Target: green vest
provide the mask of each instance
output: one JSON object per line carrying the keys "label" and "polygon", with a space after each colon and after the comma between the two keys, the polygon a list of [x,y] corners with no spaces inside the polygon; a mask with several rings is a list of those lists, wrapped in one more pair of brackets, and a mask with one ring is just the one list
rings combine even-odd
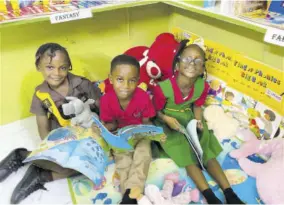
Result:
{"label": "green vest", "polygon": [[202,94],[204,90],[204,87],[205,83],[203,78],[199,78],[195,81],[194,86],[194,91],[192,97],[187,101],[180,104],[176,104],[175,102],[174,91],[172,87],[171,81],[169,79],[165,81],[164,81],[159,84],[163,92],[163,93],[167,100],[167,102],[163,111],[165,115],[167,115],[175,118],[184,126],[186,126],[190,120],[194,118],[192,110],[192,105]]}

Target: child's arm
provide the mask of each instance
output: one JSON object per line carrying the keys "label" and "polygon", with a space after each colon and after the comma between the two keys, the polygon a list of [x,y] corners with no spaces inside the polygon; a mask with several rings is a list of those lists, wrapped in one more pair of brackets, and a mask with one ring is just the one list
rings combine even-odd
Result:
{"label": "child's arm", "polygon": [[43,107],[42,103],[38,97],[34,93],[32,100],[31,106],[29,111],[35,115],[36,115],[36,119],[38,130],[39,135],[42,140],[48,135],[51,130],[50,121],[48,118],[47,110]]}
{"label": "child's arm", "polygon": [[194,105],[193,108],[194,115],[196,120],[197,120],[201,121],[202,119],[202,108],[199,106]]}
{"label": "child's arm", "polygon": [[[117,128],[117,123],[115,122],[103,122],[102,120],[102,124],[106,127],[105,128],[111,132],[114,132]],[[92,131],[97,134],[100,135],[101,133],[101,132],[98,126],[97,126],[94,122],[91,126]]]}
{"label": "child's arm", "polygon": [[51,130],[50,125],[50,123],[47,116],[45,115],[36,115],[36,120],[38,128],[38,131],[40,136],[42,140],[48,135]]}
{"label": "child's arm", "polygon": [[[150,118],[143,118],[142,120],[143,124],[153,125],[152,120],[151,122]],[[165,142],[167,138],[166,134],[165,136],[164,134],[160,139],[161,142]]]}
{"label": "child's arm", "polygon": [[197,121],[197,129],[198,127],[201,131],[203,128],[202,119],[203,111],[202,113],[202,108],[199,106],[194,105],[193,107],[193,111],[195,118]]}
{"label": "child's arm", "polygon": [[111,132],[115,131],[118,127],[118,124],[115,118],[114,117],[114,113],[112,112],[111,105],[111,98],[110,100],[109,95],[105,94],[107,95],[102,96],[102,98],[100,100],[100,119],[105,127]]}
{"label": "child's arm", "polygon": [[203,129],[202,118],[203,116],[202,107],[205,103],[208,93],[209,89],[210,88],[208,83],[205,83],[205,86],[203,91],[200,97],[194,102],[193,107],[193,111],[195,119],[198,121],[197,124],[197,128],[201,129],[201,130]]}
{"label": "child's arm", "polygon": [[151,122],[150,118],[143,118],[142,121],[143,124],[149,125],[153,125],[152,120]]}
{"label": "child's arm", "polygon": [[117,129],[117,125],[118,126],[116,121],[112,122],[103,122],[103,125],[111,132],[115,131]]}
{"label": "child's arm", "polygon": [[93,83],[90,83],[92,82],[88,80],[87,83],[88,94],[89,98],[93,99],[94,100],[95,100],[94,104],[91,104],[90,107],[93,112],[98,112],[100,107],[100,104],[101,92],[99,88],[93,85]]}
{"label": "child's arm", "polygon": [[153,104],[157,112],[157,115],[156,115],[160,120],[164,122],[172,129],[178,131],[180,130],[180,125],[178,121],[175,118],[165,115],[162,111],[164,108],[166,104],[167,100],[160,86],[156,85],[158,86],[154,86],[152,90],[153,95],[152,102],[153,100]]}
{"label": "child's arm", "polygon": [[179,122],[174,118],[166,115],[161,111],[158,111],[157,116],[158,118],[167,124],[170,128],[175,130],[178,131],[180,130],[180,126],[181,126]]}

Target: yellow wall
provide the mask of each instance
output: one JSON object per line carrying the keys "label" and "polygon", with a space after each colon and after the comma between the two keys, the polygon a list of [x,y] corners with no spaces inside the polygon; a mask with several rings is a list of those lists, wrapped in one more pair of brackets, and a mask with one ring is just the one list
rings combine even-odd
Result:
{"label": "yellow wall", "polygon": [[67,47],[70,54],[74,69],[74,73],[86,76],[93,80],[103,79],[107,77],[110,60],[116,55],[135,45],[150,45],[158,34],[168,30],[169,14],[170,10],[169,7],[163,4],[157,4],[141,7],[135,7],[128,9],[121,9],[99,13],[95,13],[93,18],[89,19],[51,25],[48,21],[1,28],[1,48],[0,62],[1,68],[0,78],[1,80],[0,86],[1,119],[0,124],[5,124],[26,117],[30,115],[29,110],[32,96],[36,85],[42,82],[41,74],[36,71],[34,64],[34,55],[38,47],[42,44],[48,42],[57,42]]}
{"label": "yellow wall", "polygon": [[150,45],[153,41],[156,35],[162,32],[169,31],[173,27],[177,26],[202,36],[207,39],[211,40],[224,45],[242,53],[250,57],[268,64],[284,71],[284,48],[271,45],[263,42],[263,34],[230,24],[177,8],[173,8],[162,3],[159,4],[95,13],[94,18],[52,25],[47,21],[0,28],[0,47],[1,51],[0,60],[0,77],[1,81],[0,86],[0,124],[4,124],[29,116],[29,107],[34,89],[42,80],[40,73],[36,72],[34,64],[34,54],[36,50],[41,44],[52,41],[57,42],[65,46],[70,53],[75,73],[89,77],[92,80],[104,79],[107,75],[111,58],[116,55],[135,45]]}

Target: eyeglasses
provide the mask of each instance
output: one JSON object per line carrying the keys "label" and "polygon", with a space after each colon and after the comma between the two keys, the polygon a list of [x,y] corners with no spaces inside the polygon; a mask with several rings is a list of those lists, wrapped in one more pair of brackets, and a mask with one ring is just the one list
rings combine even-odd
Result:
{"label": "eyeglasses", "polygon": [[198,66],[202,66],[204,63],[204,61],[202,59],[198,58],[193,59],[192,57],[187,57],[183,58],[179,57],[180,61],[185,64],[188,65],[193,62],[194,64],[194,65]]}

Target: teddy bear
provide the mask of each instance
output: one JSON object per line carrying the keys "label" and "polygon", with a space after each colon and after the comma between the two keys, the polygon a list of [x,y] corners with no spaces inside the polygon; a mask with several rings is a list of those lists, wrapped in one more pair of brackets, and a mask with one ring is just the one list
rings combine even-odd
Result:
{"label": "teddy bear", "polygon": [[[234,150],[230,152],[230,156],[237,159],[240,166],[247,174],[255,178],[256,178],[256,185],[258,193],[263,202],[267,204],[280,204],[284,203],[284,190],[283,186],[284,182],[284,176],[283,172],[284,168],[284,138],[274,138],[270,140],[260,140],[255,136],[253,132],[247,129],[243,137],[245,142],[241,146],[239,149]],[[256,163],[248,159],[247,157],[253,154],[262,154],[270,156],[265,163]]]}
{"label": "teddy bear", "polygon": [[207,121],[208,129],[213,130],[213,131],[215,135],[219,140],[220,141],[225,138],[229,138],[235,136],[239,127],[239,122],[223,110],[223,108],[217,105],[211,105],[207,107],[206,107],[203,114],[206,121]]}
{"label": "teddy bear", "polygon": [[163,33],[159,35],[158,35],[154,42],[150,47],[146,56],[147,60],[143,65],[140,70],[146,70],[147,74],[150,79],[148,77],[148,82],[146,77],[143,81],[144,76],[139,76],[142,78],[143,82],[146,82],[148,86],[151,85],[156,82],[165,80],[166,79],[170,78],[173,74],[173,61],[176,54],[180,45],[178,41],[176,41],[174,35],[170,33]]}
{"label": "teddy bear", "polygon": [[[179,47],[179,42],[175,40],[174,34],[168,33],[162,33],[157,36],[155,40],[150,47],[144,46],[139,46],[133,47],[125,51],[124,54],[131,56],[137,59],[140,65],[140,74],[139,85],[142,89],[146,90],[152,87],[156,82],[165,80],[173,75],[173,71],[172,66],[175,55]],[[102,92],[105,93],[112,89],[112,86],[108,78],[102,82],[103,85],[98,86],[102,88]]]}
{"label": "teddy bear", "polygon": [[200,194],[199,196],[199,191],[196,189],[187,190],[183,191],[183,187],[185,186],[186,182],[185,180],[181,180],[179,179],[179,175],[178,171],[173,173],[168,173],[164,178],[164,184],[162,190],[159,189],[156,185],[152,184],[148,184],[145,188],[144,195],[141,194],[137,197],[134,195],[131,197],[137,198],[138,205],[144,205],[161,204],[165,205],[182,204],[188,204],[192,201],[194,202],[198,202],[199,200]]}

